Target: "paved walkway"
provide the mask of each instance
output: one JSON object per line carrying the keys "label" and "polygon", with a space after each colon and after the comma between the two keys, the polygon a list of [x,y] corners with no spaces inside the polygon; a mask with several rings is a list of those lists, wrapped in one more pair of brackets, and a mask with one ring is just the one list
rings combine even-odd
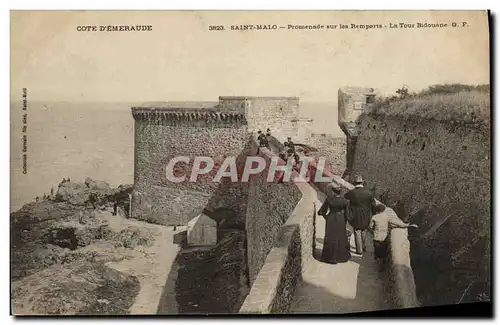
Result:
{"label": "paved walkway", "polygon": [[315,258],[311,262],[303,276],[303,283],[297,290],[291,305],[291,313],[346,313],[392,309],[387,288],[386,273],[379,272],[378,266],[374,260],[373,253],[372,237],[367,235],[367,251],[362,256],[354,253],[354,236],[351,236],[351,252],[352,256],[349,262],[334,265],[320,262],[317,260],[321,254],[325,229],[325,219],[321,216],[317,216],[316,227],[316,249]]}

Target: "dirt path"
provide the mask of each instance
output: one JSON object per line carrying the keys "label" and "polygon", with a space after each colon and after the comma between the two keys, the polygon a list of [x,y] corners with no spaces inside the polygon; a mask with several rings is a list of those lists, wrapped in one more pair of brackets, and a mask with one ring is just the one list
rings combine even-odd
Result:
{"label": "dirt path", "polygon": [[110,262],[106,265],[124,273],[136,276],[139,279],[141,286],[140,290],[130,310],[130,315],[145,314],[156,314],[158,306],[172,263],[178,252],[179,248],[177,244],[173,244],[173,229],[170,227],[152,224],[132,219],[123,219],[107,215],[103,215],[101,218],[108,220],[111,228],[116,231],[132,226],[149,230],[154,238],[154,242],[151,247],[137,246],[132,252],[127,259],[117,262]]}

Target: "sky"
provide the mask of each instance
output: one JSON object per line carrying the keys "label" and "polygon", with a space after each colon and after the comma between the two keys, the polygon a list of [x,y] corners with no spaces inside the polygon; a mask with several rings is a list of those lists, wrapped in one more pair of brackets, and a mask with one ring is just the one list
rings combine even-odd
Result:
{"label": "sky", "polygon": [[[489,40],[487,14],[479,11],[443,12],[432,11],[414,12],[403,11],[333,12],[329,11],[249,12],[184,11],[180,12],[152,11],[71,11],[45,12],[11,12],[11,100],[19,100],[23,86],[28,89],[29,99],[35,101],[106,102],[181,101],[216,101],[220,95],[275,96],[299,96],[302,101],[336,102],[338,88],[347,85],[379,88],[383,93],[392,92],[404,85],[415,91],[436,83],[453,83],[482,84],[489,83]],[[253,24],[274,24],[286,26],[290,24],[390,24],[428,22],[465,22],[469,23],[467,28],[391,28],[360,30],[345,29],[319,30],[230,31],[230,25]],[[152,32],[78,32],[77,25],[134,25],[152,25]],[[208,31],[208,25],[225,25],[225,31]]]}

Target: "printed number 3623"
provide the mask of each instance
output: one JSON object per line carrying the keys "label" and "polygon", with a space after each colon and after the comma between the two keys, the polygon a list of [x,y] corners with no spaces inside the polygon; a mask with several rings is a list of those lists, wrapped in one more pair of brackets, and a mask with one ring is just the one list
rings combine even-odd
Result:
{"label": "printed number 3623", "polygon": [[216,30],[224,30],[224,26],[220,25],[210,25],[209,27],[209,31]]}

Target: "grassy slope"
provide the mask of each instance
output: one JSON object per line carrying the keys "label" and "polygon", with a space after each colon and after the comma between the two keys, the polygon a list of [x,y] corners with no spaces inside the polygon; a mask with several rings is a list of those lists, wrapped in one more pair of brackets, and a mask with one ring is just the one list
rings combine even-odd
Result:
{"label": "grassy slope", "polygon": [[408,118],[417,116],[421,118],[448,121],[453,120],[467,122],[477,122],[485,124],[489,124],[490,120],[490,91],[489,86],[471,86],[465,85],[454,84],[450,85],[435,85],[417,94],[413,94],[403,99],[394,97],[382,99],[376,103],[371,114],[395,115]]}

